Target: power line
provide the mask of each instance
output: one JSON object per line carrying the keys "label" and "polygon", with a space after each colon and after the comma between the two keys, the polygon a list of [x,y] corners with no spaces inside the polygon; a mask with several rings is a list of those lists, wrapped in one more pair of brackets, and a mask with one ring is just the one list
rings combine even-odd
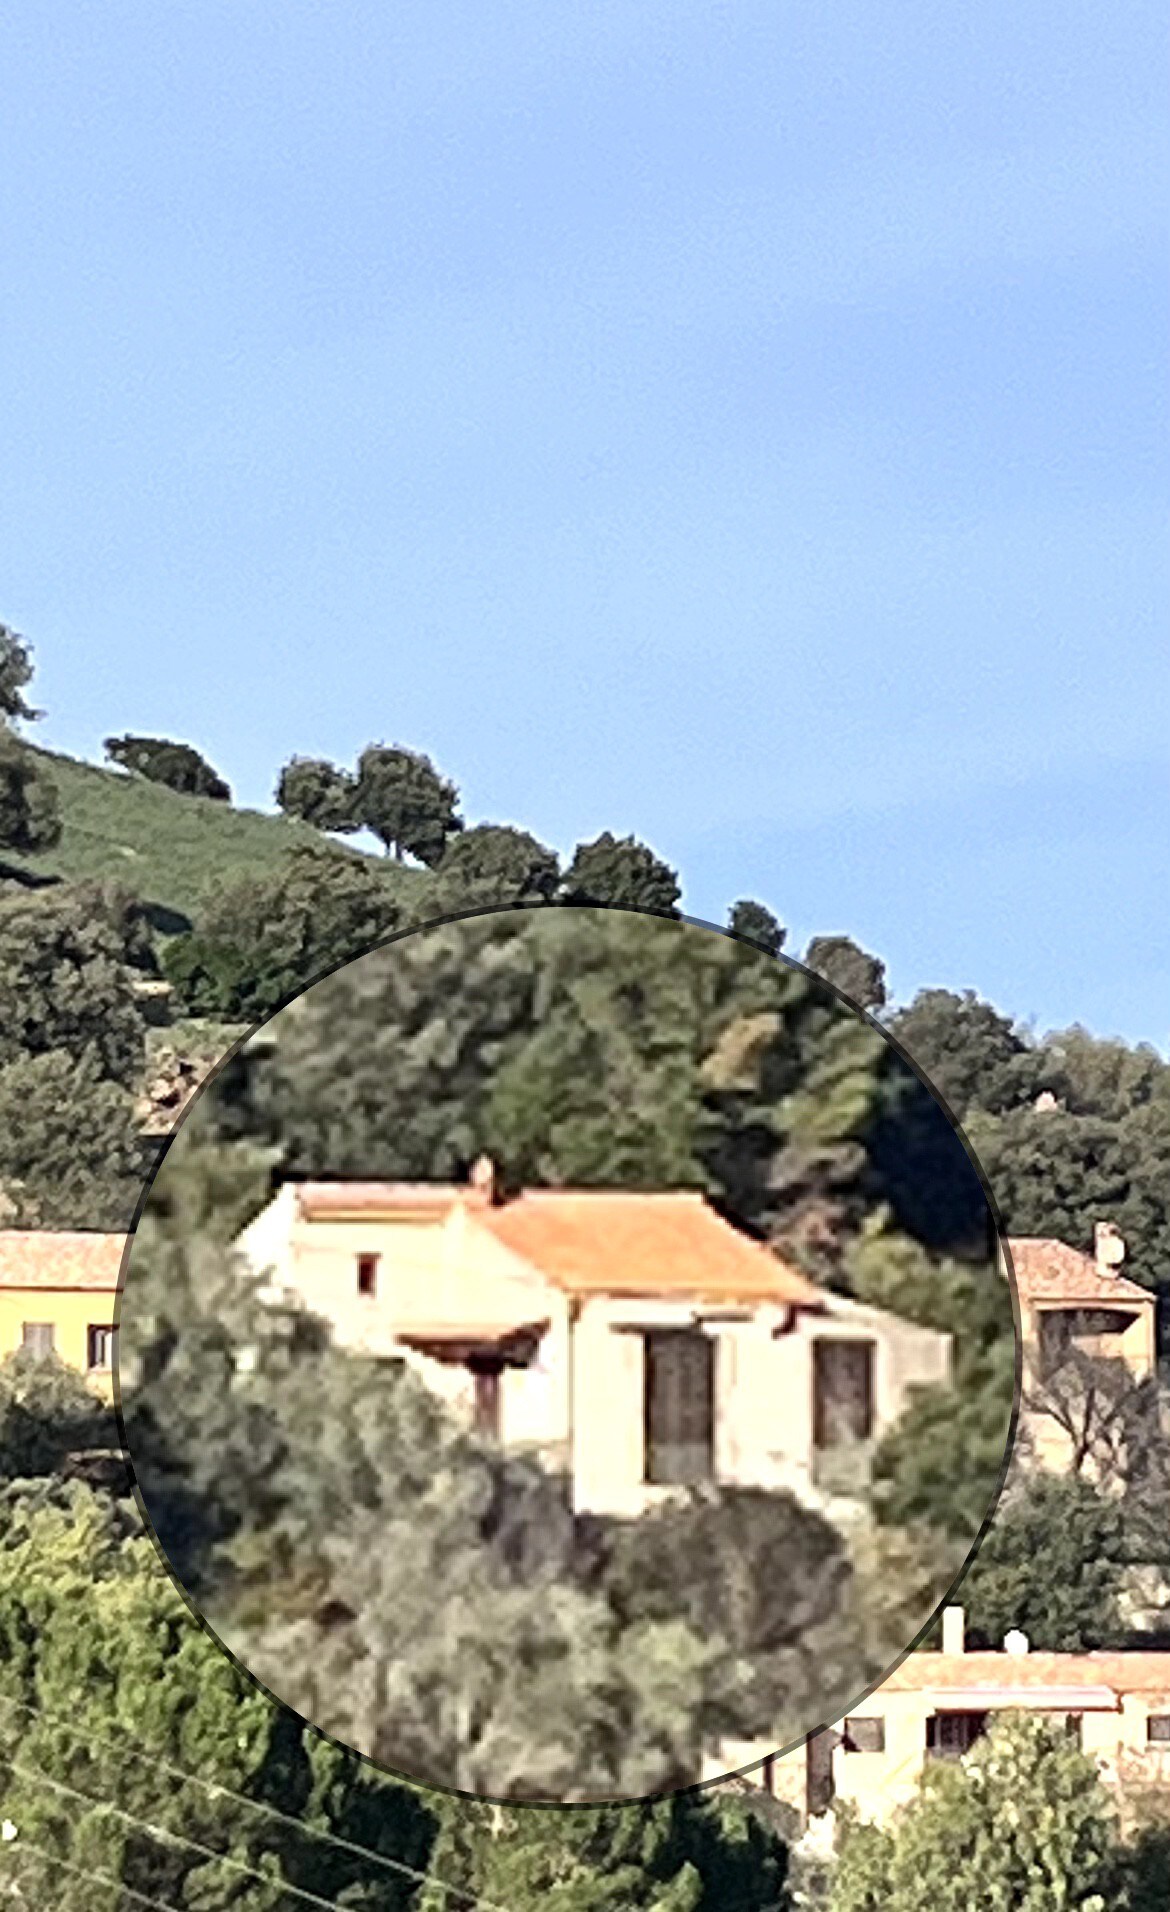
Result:
{"label": "power line", "polygon": [[[324,1829],[312,1826],[266,1801],[254,1799],[218,1781],[190,1771],[154,1752],[131,1741],[121,1742],[100,1729],[94,1734],[116,1752],[126,1753],[174,1776],[182,1783],[198,1785],[215,1795],[233,1800],[249,1809],[276,1819],[292,1827],[297,1833],[337,1847],[350,1855],[385,1867],[420,1884],[427,1884],[450,1896],[461,1900],[474,1912],[511,1912],[508,1908],[438,1878],[433,1874]],[[79,1731],[77,1723],[42,1706],[36,1707],[8,1696],[0,1696],[0,1705],[60,1727],[70,1726]]]}
{"label": "power line", "polygon": [[52,1852],[18,1835],[18,1840],[12,1849],[36,1854],[44,1860],[85,1878],[89,1881],[99,1881],[110,1885],[120,1893],[134,1899],[151,1908],[153,1912],[179,1912],[178,1908],[128,1885],[111,1874],[102,1872],[88,1865],[83,1867]]}
{"label": "power line", "polygon": [[9,1758],[6,1763],[11,1771],[28,1778],[38,1780],[92,1808],[109,1813],[125,1823],[141,1829],[154,1839],[188,1848],[224,1867],[252,1877],[269,1886],[279,1886],[285,1893],[330,1912],[336,1912],[336,1902],[273,1876],[189,1837],[151,1823],[125,1811],[112,1802],[89,1794],[36,1768],[30,1767]]}

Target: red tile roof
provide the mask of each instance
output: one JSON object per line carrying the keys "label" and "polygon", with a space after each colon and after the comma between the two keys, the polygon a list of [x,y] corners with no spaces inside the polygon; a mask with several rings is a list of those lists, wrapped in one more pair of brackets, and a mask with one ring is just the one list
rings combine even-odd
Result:
{"label": "red tile roof", "polygon": [[766,1247],[721,1218],[696,1191],[533,1190],[493,1205],[477,1187],[435,1183],[319,1181],[297,1185],[297,1213],[307,1221],[423,1217],[441,1221],[457,1206],[561,1289],[573,1294],[692,1299],[710,1302],[761,1302],[817,1308],[825,1305],[822,1291]]}
{"label": "red tile roof", "polygon": [[1041,1706],[1045,1692],[1075,1688],[1105,1687],[1117,1694],[1141,1694],[1165,1697],[1170,1705],[1170,1652],[1136,1651],[1096,1651],[1083,1653],[976,1651],[950,1655],[931,1651],[912,1652],[887,1678],[879,1691],[1035,1692]]}
{"label": "red tile roof", "polygon": [[476,1210],[476,1222],[561,1288],[574,1295],[682,1298],[711,1302],[767,1302],[816,1308],[824,1306],[823,1292],[766,1247],[721,1218],[699,1193],[592,1190],[530,1190],[500,1205]]}
{"label": "red tile roof", "polygon": [[1074,1302],[1143,1302],[1152,1306],[1155,1298],[1151,1292],[1120,1274],[1099,1272],[1092,1257],[1055,1239],[1017,1237],[1009,1238],[1006,1244],[1018,1292],[1023,1301],[1056,1300]]}
{"label": "red tile roof", "polygon": [[116,1291],[126,1237],[121,1234],[76,1231],[0,1230],[0,1289]]}

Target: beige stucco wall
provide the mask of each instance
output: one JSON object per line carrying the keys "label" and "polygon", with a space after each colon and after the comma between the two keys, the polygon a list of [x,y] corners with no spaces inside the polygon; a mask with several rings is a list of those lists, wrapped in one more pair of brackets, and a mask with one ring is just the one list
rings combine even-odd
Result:
{"label": "beige stucco wall", "polygon": [[[1059,1313],[1076,1304],[1056,1301],[1021,1301],[1024,1376],[1024,1399],[1020,1419],[1020,1432],[1034,1464],[1053,1471],[1066,1471],[1072,1462],[1073,1445],[1070,1437],[1049,1414],[1028,1410],[1027,1397],[1030,1389],[1042,1394],[1044,1385],[1039,1376],[1040,1322],[1045,1313]],[[1111,1301],[1085,1302],[1085,1306],[1114,1307],[1123,1312],[1134,1311],[1135,1319],[1123,1333],[1100,1337],[1087,1352],[1124,1362],[1136,1380],[1145,1379],[1155,1371],[1157,1358],[1156,1300],[1136,1301],[1128,1294]]]}
{"label": "beige stucco wall", "polygon": [[[882,1822],[913,1797],[926,1760],[926,1721],[936,1709],[934,1698],[922,1693],[876,1691],[854,1709],[858,1716],[884,1719],[885,1749],[882,1753],[848,1751],[839,1745],[832,1756],[835,1801],[851,1803],[864,1819]],[[1081,1748],[1096,1761],[1106,1784],[1141,1782],[1170,1785],[1170,1746],[1147,1744],[1147,1716],[1170,1712],[1170,1654],[1165,1694],[1121,1695],[1118,1707],[1087,1710],[1082,1714]],[[776,1761],[771,1776],[772,1789],[784,1800],[797,1804],[805,1798],[807,1757],[804,1746]],[[709,1754],[704,1764],[705,1778],[760,1761],[769,1750],[762,1742],[730,1743]],[[1039,1689],[1029,1710],[1041,1713],[1049,1710]],[[962,1710],[961,1695],[950,1694],[947,1710]]]}
{"label": "beige stucco wall", "polygon": [[[878,1433],[903,1410],[912,1386],[944,1380],[949,1370],[949,1338],[830,1295],[825,1316],[795,1315],[776,1305],[704,1310],[687,1301],[597,1296],[575,1303],[476,1223],[473,1212],[456,1205],[445,1218],[301,1219],[296,1212],[294,1187],[287,1184],[241,1236],[238,1245],[256,1272],[265,1272],[332,1324],[338,1345],[382,1356],[404,1352],[399,1337],[416,1326],[438,1323],[550,1323],[530,1368],[505,1368],[500,1387],[501,1435],[507,1447],[536,1449],[549,1463],[570,1465],[577,1508],[632,1517],[673,1491],[644,1482],[644,1330],[693,1325],[697,1313],[716,1344],[716,1478],[729,1483],[789,1490],[822,1505],[813,1478],[812,1341],[823,1335],[872,1339],[875,1343],[874,1407]],[[408,1361],[449,1405],[470,1413],[475,1390],[464,1369],[407,1351]],[[356,1258],[365,1252],[379,1256],[377,1293],[369,1298],[357,1293]]]}

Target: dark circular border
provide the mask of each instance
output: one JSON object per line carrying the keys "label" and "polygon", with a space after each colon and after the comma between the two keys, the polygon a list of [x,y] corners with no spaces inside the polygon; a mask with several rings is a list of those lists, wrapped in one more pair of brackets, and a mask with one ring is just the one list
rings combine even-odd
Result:
{"label": "dark circular border", "polygon": [[462,1799],[482,1807],[572,1812],[632,1809],[666,1799],[707,1794],[791,1755],[875,1693],[918,1647],[961,1587],[993,1522],[1011,1465],[1019,1423],[1023,1372],[1022,1320],[1015,1274],[1000,1212],[986,1176],[959,1121],[943,1097],[905,1049],[871,1013],[798,959],[768,950],[753,938],[683,912],[646,910],[631,905],[539,900],[483,905],[412,923],[323,969],[283,999],[239,1037],[208,1071],[162,1143],[135,1207],[120,1262],[113,1323],[119,1329],[125,1281],[135,1236],[149,1193],[172,1144],[201,1095],[268,1023],[320,982],[362,958],[413,935],[488,916],[565,909],[604,910],[683,924],[712,932],[801,973],[828,996],[876,1029],[940,1107],[960,1142],[983,1191],[996,1247],[1003,1255],[1012,1304],[1015,1333],[1015,1368],[1013,1401],[1002,1467],[985,1516],[956,1576],[908,1645],[834,1720],[826,1720],[748,1764],[683,1787],[615,1799],[549,1800],[498,1796],[425,1781],[379,1761],[307,1719],[265,1685],[220,1638],[177,1575],[159,1541],[138,1482],[126,1436],[116,1338],[113,1379],[114,1409],[123,1450],[129,1461],[135,1503],[160,1562],[196,1622],[252,1686],[328,1744],[415,1791]]}

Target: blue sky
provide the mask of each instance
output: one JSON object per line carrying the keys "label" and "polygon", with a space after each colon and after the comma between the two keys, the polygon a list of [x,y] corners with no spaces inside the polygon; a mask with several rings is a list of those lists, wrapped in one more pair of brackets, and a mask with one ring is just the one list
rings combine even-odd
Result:
{"label": "blue sky", "polygon": [[90,1],[63,10],[17,4],[0,20],[2,221],[0,615],[35,643],[45,743],[97,759],[104,734],[129,729],[190,738],[257,807],[293,750],[350,761],[370,739],[424,747],[461,786],[468,820],[515,820],[563,849],[603,828],[637,832],[681,868],[689,910],[719,921],[736,895],[760,895],[790,924],[797,951],[812,933],[849,932],[886,958],[894,990],[969,985],[1042,1028],[1072,1021],[1170,1046],[1166,749],[1170,591],[1167,327],[1170,123],[1163,96],[1170,30],[1163,7],[701,4],[349,4]]}

